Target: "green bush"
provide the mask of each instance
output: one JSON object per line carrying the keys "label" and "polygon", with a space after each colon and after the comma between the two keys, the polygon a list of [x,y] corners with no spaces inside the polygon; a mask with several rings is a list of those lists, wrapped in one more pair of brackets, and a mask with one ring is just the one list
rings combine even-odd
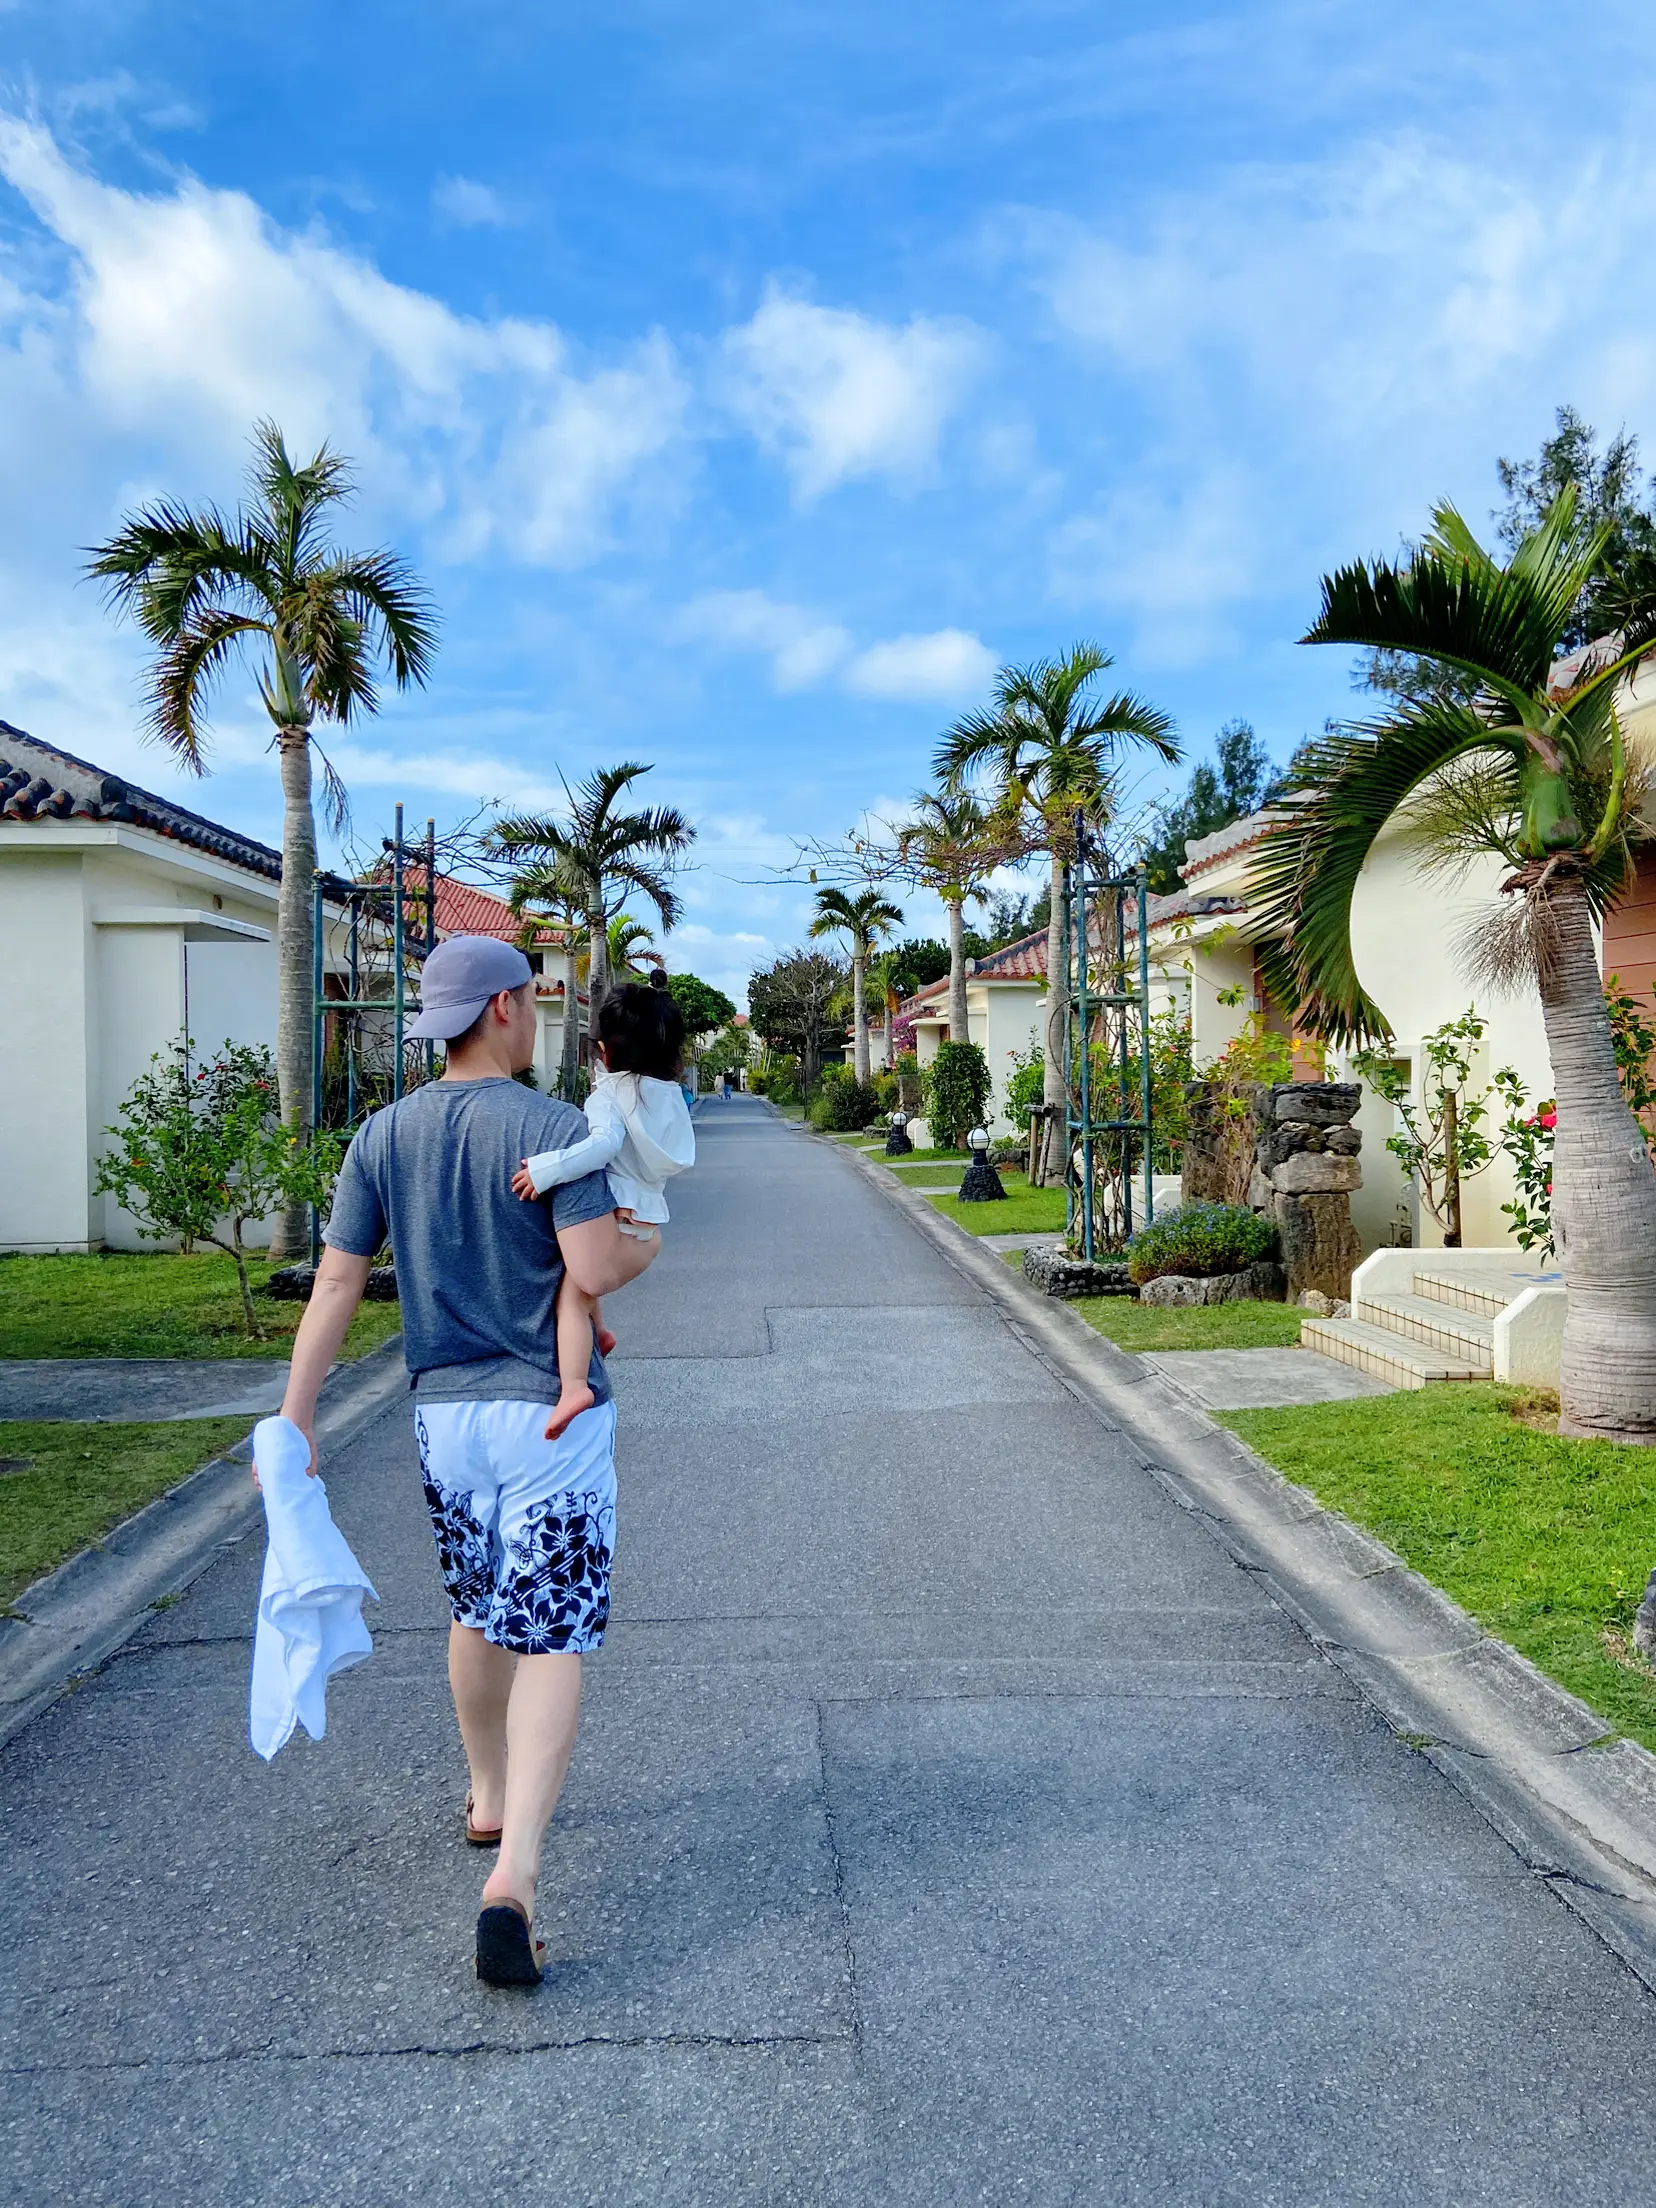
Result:
{"label": "green bush", "polygon": [[873,1083],[858,1083],[852,1068],[841,1065],[830,1065],[824,1068],[818,1090],[810,1109],[810,1124],[819,1131],[832,1132],[860,1131],[868,1126],[878,1114],[880,1105]]}
{"label": "green bush", "polygon": [[1241,1207],[1207,1202],[1184,1205],[1134,1235],[1127,1248],[1130,1277],[1138,1285],[1166,1275],[1209,1277],[1235,1273],[1276,1255],[1275,1230],[1261,1217]]}
{"label": "green bush", "polygon": [[1006,1115],[1014,1125],[1026,1128],[1030,1113],[1041,1108],[1044,1102],[1045,1065],[1043,1052],[1038,1044],[1032,1043],[1026,1054],[1008,1053],[1013,1061],[1013,1069],[1006,1086]]}
{"label": "green bush", "polygon": [[933,1144],[947,1149],[960,1146],[969,1130],[985,1122],[992,1094],[992,1078],[985,1053],[979,1045],[951,1041],[942,1043],[932,1061],[923,1071],[925,1113]]}

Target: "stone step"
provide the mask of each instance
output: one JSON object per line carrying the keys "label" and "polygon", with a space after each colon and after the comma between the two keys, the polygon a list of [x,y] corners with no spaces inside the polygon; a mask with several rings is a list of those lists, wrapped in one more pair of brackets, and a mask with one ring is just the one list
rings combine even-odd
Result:
{"label": "stone step", "polygon": [[1455,1359],[1477,1366],[1486,1378],[1493,1373],[1493,1318],[1486,1314],[1415,1295],[1391,1294],[1360,1297],[1353,1307],[1352,1317],[1377,1329],[1402,1336]]}
{"label": "stone step", "polygon": [[1492,1318],[1507,1308],[1530,1283],[1523,1277],[1493,1271],[1476,1273],[1445,1268],[1438,1271],[1424,1265],[1414,1273],[1415,1297]]}
{"label": "stone step", "polygon": [[1469,1381],[1488,1377],[1488,1366],[1478,1367],[1403,1335],[1354,1319],[1323,1319],[1309,1316],[1302,1322],[1301,1346],[1342,1361],[1398,1388],[1419,1389],[1435,1381]]}

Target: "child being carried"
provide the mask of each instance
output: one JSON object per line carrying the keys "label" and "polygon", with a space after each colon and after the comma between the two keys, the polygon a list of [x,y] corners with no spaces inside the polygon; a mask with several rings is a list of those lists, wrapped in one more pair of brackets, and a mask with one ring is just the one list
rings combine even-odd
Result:
{"label": "child being carried", "polygon": [[[514,1190],[525,1202],[601,1168],[607,1170],[619,1231],[643,1240],[654,1238],[669,1217],[664,1182],[695,1163],[695,1136],[679,1078],[685,1029],[682,1017],[667,990],[628,984],[606,997],[599,1010],[597,1052],[602,1064],[584,1108],[590,1133],[584,1141],[525,1159],[511,1180]],[[558,1292],[556,1322],[560,1396],[545,1433],[553,1439],[595,1401],[587,1379],[594,1337],[607,1356],[615,1341],[603,1326],[599,1300],[576,1290],[566,1276]]]}

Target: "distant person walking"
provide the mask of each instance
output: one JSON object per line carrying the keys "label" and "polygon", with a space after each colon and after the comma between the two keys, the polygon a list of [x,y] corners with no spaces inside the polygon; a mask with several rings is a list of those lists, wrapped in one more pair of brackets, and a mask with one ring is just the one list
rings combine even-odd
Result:
{"label": "distant person walking", "polygon": [[501,1851],[483,1889],[476,1944],[477,1975],[493,1985],[533,1985],[542,1973],[532,1920],[542,1846],[578,1734],[582,1653],[600,1645],[607,1621],[615,1510],[614,1408],[601,1357],[594,1348],[587,1377],[594,1401],[553,1441],[545,1433],[560,1391],[554,1312],[564,1275],[585,1297],[603,1297],[641,1274],[661,1245],[621,1234],[605,1173],[597,1170],[528,1204],[513,1197],[510,1177],[524,1157],[571,1146],[589,1133],[581,1113],[512,1079],[532,1063],[537,1027],[533,973],[522,951],[489,937],[455,937],[435,948],[424,966],[421,1012],[408,1031],[447,1044],[445,1074],[370,1117],[353,1141],[340,1175],[315,1286],[297,1335],[283,1411],[313,1442],[317,1396],[365,1289],[371,1260],[388,1236],[394,1253],[423,1484],[451,1611],[447,1669],[470,1772],[465,1840]]}

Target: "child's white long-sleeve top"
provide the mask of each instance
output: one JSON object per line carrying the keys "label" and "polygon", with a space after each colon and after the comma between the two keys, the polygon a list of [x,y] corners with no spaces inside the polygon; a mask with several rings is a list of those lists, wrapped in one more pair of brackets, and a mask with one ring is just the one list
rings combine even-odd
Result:
{"label": "child's white long-sleeve top", "polygon": [[635,1074],[599,1071],[584,1109],[590,1131],[587,1139],[562,1150],[539,1153],[525,1161],[537,1194],[606,1168],[617,1208],[630,1210],[638,1220],[658,1225],[670,1219],[663,1184],[695,1163],[695,1135],[683,1092],[677,1083]]}

